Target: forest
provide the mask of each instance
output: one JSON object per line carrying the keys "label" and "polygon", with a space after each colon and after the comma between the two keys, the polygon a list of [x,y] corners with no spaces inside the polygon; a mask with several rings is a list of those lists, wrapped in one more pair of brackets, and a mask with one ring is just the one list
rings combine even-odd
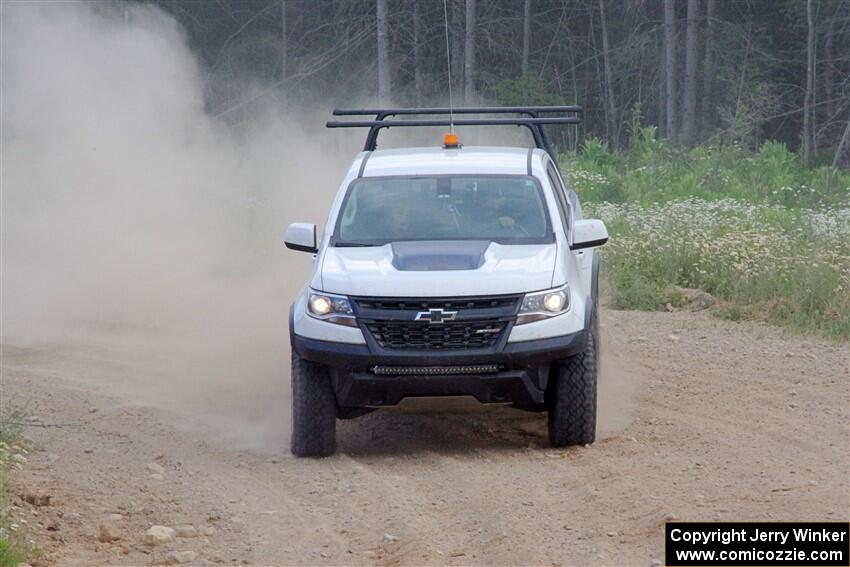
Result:
{"label": "forest", "polygon": [[[258,97],[275,96],[290,105],[310,105],[319,92],[326,107],[367,100],[396,105],[448,104],[448,82],[453,86],[456,104],[582,104],[586,113],[577,134],[565,133],[560,137],[565,148],[574,149],[589,137],[605,140],[611,150],[629,146],[633,124],[656,126],[659,137],[686,148],[703,143],[736,143],[755,150],[766,140],[777,140],[798,153],[805,164],[847,165],[850,141],[850,3],[842,0],[405,0],[157,0],[157,4],[177,17],[207,67],[208,101],[214,112],[232,116],[247,111]],[[244,92],[245,80],[262,82],[262,94]],[[452,77],[447,76],[447,55],[451,58]]]}

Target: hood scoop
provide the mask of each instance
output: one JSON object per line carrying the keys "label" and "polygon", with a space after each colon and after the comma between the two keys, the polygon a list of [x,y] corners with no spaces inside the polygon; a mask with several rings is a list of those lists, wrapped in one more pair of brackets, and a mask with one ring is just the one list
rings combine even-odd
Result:
{"label": "hood scoop", "polygon": [[465,241],[425,241],[393,242],[391,246],[393,255],[392,264],[399,271],[434,271],[457,270],[474,270],[479,268],[484,264],[486,251],[490,245],[490,241],[475,240]]}

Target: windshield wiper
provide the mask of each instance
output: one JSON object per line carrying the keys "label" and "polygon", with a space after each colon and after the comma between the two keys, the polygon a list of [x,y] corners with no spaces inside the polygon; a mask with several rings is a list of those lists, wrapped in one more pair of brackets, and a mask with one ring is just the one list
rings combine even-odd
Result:
{"label": "windshield wiper", "polygon": [[356,242],[337,242],[333,245],[336,247],[371,247],[380,246],[377,244],[364,243]]}

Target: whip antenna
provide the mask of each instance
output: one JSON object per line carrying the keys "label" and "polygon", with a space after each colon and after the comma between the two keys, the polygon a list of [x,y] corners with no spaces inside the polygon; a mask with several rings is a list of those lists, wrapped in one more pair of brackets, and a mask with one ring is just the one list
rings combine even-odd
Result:
{"label": "whip antenna", "polygon": [[447,0],[443,0],[444,8],[445,33],[448,77],[449,107],[450,133],[454,132],[453,108],[452,85],[451,56],[449,37],[449,26],[447,6]]}

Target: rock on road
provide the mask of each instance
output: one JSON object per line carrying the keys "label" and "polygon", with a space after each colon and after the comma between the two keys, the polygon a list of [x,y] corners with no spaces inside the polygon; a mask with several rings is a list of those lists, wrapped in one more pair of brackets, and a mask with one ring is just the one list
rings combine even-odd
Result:
{"label": "rock on road", "polygon": [[[271,452],[241,449],[188,413],[143,403],[126,384],[115,384],[123,361],[119,351],[80,347],[3,346],[3,398],[30,404],[41,423],[62,427],[33,427],[25,433],[34,449],[17,484],[50,497],[50,505],[37,508],[16,499],[10,514],[27,520],[26,530],[58,565],[240,564],[393,565],[483,564],[566,565],[646,565],[661,557],[664,520],[849,520],[850,479],[847,345],[785,335],[774,328],[716,320],[705,314],[604,311],[605,365],[602,379],[599,441],[592,446],[553,450],[546,445],[545,417],[504,408],[482,410],[471,404],[451,404],[450,413],[436,413],[421,404],[339,423],[339,455],[323,460],[295,460],[283,447]],[[154,526],[166,527],[160,542],[144,534]]]}

